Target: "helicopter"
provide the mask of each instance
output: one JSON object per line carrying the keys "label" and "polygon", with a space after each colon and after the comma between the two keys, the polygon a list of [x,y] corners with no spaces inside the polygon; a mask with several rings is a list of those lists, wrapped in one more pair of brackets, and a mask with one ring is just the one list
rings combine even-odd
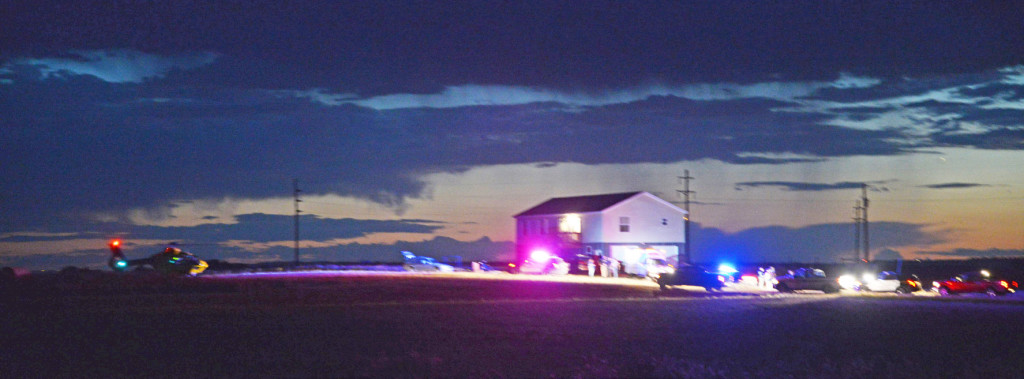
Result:
{"label": "helicopter", "polygon": [[126,272],[130,267],[137,266],[151,266],[155,271],[168,274],[181,274],[194,276],[202,272],[209,267],[207,262],[202,260],[190,253],[173,246],[168,246],[166,249],[147,258],[133,259],[131,260],[127,259],[121,249],[121,241],[116,239],[111,241],[108,245],[111,251],[111,256],[108,261],[108,266],[116,272]]}

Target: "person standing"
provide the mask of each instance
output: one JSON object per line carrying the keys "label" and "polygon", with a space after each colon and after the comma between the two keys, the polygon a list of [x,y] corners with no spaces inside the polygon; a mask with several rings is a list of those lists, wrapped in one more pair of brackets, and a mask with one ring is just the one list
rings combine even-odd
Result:
{"label": "person standing", "polygon": [[617,260],[613,258],[609,258],[609,264],[608,264],[611,275],[611,276],[616,278],[619,276],[620,262]]}
{"label": "person standing", "polygon": [[592,257],[588,258],[587,263],[588,273],[590,277],[594,277],[595,269],[595,264],[594,259],[595,258]]}

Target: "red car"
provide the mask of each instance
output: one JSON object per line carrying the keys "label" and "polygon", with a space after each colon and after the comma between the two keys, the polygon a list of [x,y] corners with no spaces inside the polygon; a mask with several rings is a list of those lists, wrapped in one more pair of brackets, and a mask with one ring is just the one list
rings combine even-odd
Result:
{"label": "red car", "polygon": [[1014,292],[1019,284],[1015,281],[992,279],[988,271],[982,270],[980,271],[963,273],[944,281],[933,282],[932,290],[936,291],[942,296],[965,293],[985,293],[990,296],[1005,295]]}

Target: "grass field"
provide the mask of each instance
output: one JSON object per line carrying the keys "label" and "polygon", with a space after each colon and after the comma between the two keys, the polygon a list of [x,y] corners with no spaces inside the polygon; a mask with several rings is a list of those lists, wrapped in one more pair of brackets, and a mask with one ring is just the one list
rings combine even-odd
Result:
{"label": "grass field", "polygon": [[749,293],[709,294],[700,289],[663,292],[650,283],[632,279],[576,278],[552,279],[504,275],[326,274],[201,277],[188,279],[101,277],[37,289],[7,288],[3,298],[3,323],[0,327],[0,370],[12,377],[186,377],[768,377],[775,378],[830,377],[1012,377],[1024,371],[1021,355],[1024,350],[1024,306],[1014,302],[963,301],[914,297],[872,297],[812,294],[780,295]]}

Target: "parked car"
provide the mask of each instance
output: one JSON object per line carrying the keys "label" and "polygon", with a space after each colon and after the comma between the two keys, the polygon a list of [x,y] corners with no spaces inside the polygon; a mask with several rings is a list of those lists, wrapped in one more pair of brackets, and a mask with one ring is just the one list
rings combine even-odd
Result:
{"label": "parked car", "polygon": [[476,268],[481,272],[495,272],[499,271],[490,265],[485,261],[480,261],[478,262],[473,262],[476,264]]}
{"label": "parked car", "polygon": [[905,274],[901,275],[890,271],[883,271],[874,278],[870,280],[866,280],[861,284],[860,289],[865,291],[878,292],[894,292],[900,294],[905,294],[922,290],[922,285],[920,280],[916,275],[910,274]]}
{"label": "parked car", "polygon": [[792,292],[800,290],[816,290],[828,293],[835,293],[839,291],[841,287],[836,278],[828,278],[823,270],[814,268],[800,268],[789,274],[777,277],[774,288],[780,292]]}
{"label": "parked car", "polygon": [[717,291],[722,289],[724,285],[718,274],[709,272],[697,266],[688,266],[680,266],[673,272],[660,275],[656,280],[662,290],[666,289],[670,286],[682,285],[697,286],[702,287],[708,291]]}
{"label": "parked car", "polygon": [[997,296],[1004,295],[1015,292],[1018,286],[1017,281],[1000,280],[991,278],[991,274],[985,270],[962,273],[944,281],[937,281],[932,283],[932,290],[944,296],[967,293],[985,293],[991,296]]}
{"label": "parked car", "polygon": [[518,268],[518,272],[524,274],[551,275],[567,275],[569,271],[569,264],[559,256],[550,255],[541,259],[526,259]]}
{"label": "parked car", "polygon": [[407,271],[434,272],[454,272],[454,267],[450,265],[438,262],[434,258],[422,256],[417,256],[407,251],[403,251],[402,253],[405,259],[402,267]]}

